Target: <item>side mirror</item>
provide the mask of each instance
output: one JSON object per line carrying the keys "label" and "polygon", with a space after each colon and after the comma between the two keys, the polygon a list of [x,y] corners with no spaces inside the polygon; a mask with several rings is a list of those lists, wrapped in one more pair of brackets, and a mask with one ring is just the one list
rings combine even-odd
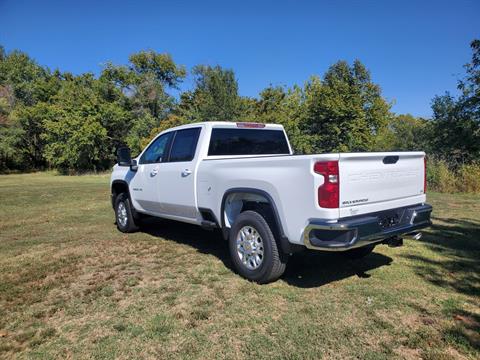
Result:
{"label": "side mirror", "polygon": [[117,162],[119,165],[120,166],[130,166],[132,161],[131,156],[130,149],[127,147],[119,147],[117,151]]}

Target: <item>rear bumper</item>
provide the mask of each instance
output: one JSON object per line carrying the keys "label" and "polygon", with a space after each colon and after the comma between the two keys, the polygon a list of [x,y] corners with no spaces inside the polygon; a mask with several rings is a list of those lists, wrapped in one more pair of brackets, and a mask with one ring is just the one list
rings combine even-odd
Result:
{"label": "rear bumper", "polygon": [[316,219],[312,219],[304,231],[303,241],[306,247],[311,249],[331,251],[343,251],[380,242],[388,238],[414,232],[431,225],[430,215],[433,208],[427,204],[419,204],[412,206],[388,210],[376,213],[340,219],[334,223]]}

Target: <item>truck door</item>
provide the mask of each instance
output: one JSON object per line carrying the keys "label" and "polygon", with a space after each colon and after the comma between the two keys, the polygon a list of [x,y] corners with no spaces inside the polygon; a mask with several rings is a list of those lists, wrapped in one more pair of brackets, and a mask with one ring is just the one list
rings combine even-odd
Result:
{"label": "truck door", "polygon": [[197,145],[202,127],[196,127],[175,131],[168,160],[168,162],[162,164],[159,172],[158,183],[158,197],[160,205],[160,212],[163,214],[181,218],[196,219],[197,213],[195,187],[196,167],[198,156]]}
{"label": "truck door", "polygon": [[159,174],[166,163],[169,148],[175,132],[168,132],[156,138],[143,153],[139,160],[138,169],[130,182],[130,194],[136,209],[158,214],[161,213],[158,195],[158,180]]}

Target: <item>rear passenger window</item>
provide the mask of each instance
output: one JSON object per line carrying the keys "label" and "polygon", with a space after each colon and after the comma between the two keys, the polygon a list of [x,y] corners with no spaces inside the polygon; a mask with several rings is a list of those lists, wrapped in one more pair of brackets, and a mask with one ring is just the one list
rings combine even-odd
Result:
{"label": "rear passenger window", "polygon": [[173,144],[171,149],[169,161],[172,162],[191,161],[194,157],[197,144],[201,128],[189,128],[191,129],[179,130],[177,131],[173,141]]}

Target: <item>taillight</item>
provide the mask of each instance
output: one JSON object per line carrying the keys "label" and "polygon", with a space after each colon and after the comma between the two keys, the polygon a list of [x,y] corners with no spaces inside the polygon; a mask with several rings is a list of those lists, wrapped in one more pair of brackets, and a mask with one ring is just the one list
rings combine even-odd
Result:
{"label": "taillight", "polygon": [[339,208],[339,191],[340,181],[339,174],[338,161],[326,161],[324,162],[318,162],[314,164],[314,171],[324,177],[324,182],[318,189],[318,203],[320,207],[325,208]]}
{"label": "taillight", "polygon": [[427,186],[427,160],[425,155],[424,157],[424,194],[426,194]]}

